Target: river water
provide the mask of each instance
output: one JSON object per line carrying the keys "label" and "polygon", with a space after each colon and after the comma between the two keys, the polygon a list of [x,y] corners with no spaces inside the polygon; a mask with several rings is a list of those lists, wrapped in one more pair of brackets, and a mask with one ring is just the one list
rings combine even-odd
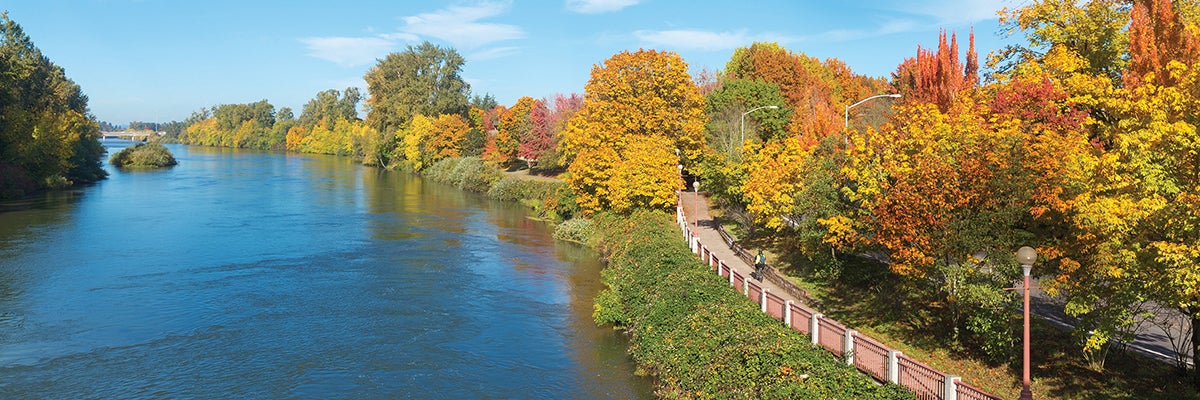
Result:
{"label": "river water", "polygon": [[[110,171],[110,178],[98,184],[0,204],[0,398],[598,398],[649,398],[649,382],[636,376],[621,335],[591,322],[592,299],[600,289],[598,256],[590,250],[552,240],[547,225],[529,219],[521,206],[496,202],[406,174],[363,167],[346,158],[169,145],[180,164],[172,169],[152,171]],[[108,141],[112,152],[124,145]]]}

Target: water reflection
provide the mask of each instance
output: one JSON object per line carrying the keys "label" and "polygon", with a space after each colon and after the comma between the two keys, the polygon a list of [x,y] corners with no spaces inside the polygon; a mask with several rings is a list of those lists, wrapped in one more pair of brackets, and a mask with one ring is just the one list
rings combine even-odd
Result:
{"label": "water reflection", "polygon": [[157,172],[113,171],[109,181],[75,191],[0,205],[0,376],[0,398],[252,397],[559,398],[645,398],[650,394],[645,381],[634,377],[621,337],[590,322],[592,298],[601,287],[595,253],[552,241],[544,224],[528,219],[520,206],[493,202],[409,175],[359,167],[351,159],[222,149],[169,146],[181,165]]}

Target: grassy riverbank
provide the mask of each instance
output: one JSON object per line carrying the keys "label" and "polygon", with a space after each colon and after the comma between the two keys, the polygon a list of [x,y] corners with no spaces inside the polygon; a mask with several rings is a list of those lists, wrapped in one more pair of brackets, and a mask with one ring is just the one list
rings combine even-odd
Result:
{"label": "grassy riverbank", "polygon": [[533,209],[537,218],[557,222],[571,219],[579,211],[574,195],[564,182],[550,179],[517,176],[503,173],[491,166],[487,165],[478,157],[450,158],[439,160],[424,171],[423,175],[435,181],[445,183],[467,191],[481,193],[498,200],[519,202]]}

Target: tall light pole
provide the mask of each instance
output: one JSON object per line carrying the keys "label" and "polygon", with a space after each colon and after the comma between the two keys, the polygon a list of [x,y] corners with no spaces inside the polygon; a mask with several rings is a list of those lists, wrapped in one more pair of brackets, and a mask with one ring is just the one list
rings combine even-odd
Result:
{"label": "tall light pole", "polygon": [[1023,386],[1020,394],[1018,400],[1032,400],[1030,372],[1030,320],[1029,316],[1030,310],[1030,274],[1033,263],[1037,260],[1036,250],[1028,246],[1023,246],[1017,252],[1017,261],[1022,265],[1024,283],[1023,292],[1023,300],[1024,304],[1023,311],[1024,320],[1023,339]]}
{"label": "tall light pole", "polygon": [[693,213],[693,218],[695,218],[695,229],[698,230],[699,217],[697,213],[698,213],[699,201],[699,189],[700,185],[698,179],[693,181],[694,196]]}
{"label": "tall light pole", "polygon": [[850,109],[861,104],[873,99],[885,97],[894,98],[898,98],[903,97],[899,94],[885,94],[881,95],[877,95],[866,98],[855,103],[850,105],[846,106],[844,116],[844,128],[848,128],[848,113]]}
{"label": "tall light pole", "polygon": [[762,106],[754,108],[741,114],[740,123],[741,140],[740,145],[744,146],[744,120],[746,115],[758,110],[763,109],[778,109],[779,107],[775,105],[769,105],[767,106]]}

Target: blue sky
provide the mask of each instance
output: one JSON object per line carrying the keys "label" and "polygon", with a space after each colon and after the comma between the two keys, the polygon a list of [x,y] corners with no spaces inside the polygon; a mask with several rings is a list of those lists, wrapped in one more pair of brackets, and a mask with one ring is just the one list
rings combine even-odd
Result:
{"label": "blue sky", "polygon": [[582,92],[593,66],[619,51],[643,48],[678,52],[694,71],[722,69],[734,49],[758,41],[776,41],[790,50],[821,58],[838,57],[858,73],[885,77],[905,58],[914,56],[918,45],[935,46],[939,29],[958,31],[965,52],[967,31],[974,26],[979,57],[1017,38],[1000,38],[996,10],[1020,6],[1021,0],[805,1],[771,0],[737,2],[653,0],[430,1],[106,0],[5,0],[0,4],[52,61],[61,66],[89,97],[91,110],[100,119],[115,123],[181,120],[202,107],[267,99],[277,107],[299,109],[319,91],[365,85],[362,76],[377,58],[425,41],[454,48],[467,59],[462,74],[476,94],[491,93],[503,104],[512,104],[521,96],[546,97],[558,93]]}

